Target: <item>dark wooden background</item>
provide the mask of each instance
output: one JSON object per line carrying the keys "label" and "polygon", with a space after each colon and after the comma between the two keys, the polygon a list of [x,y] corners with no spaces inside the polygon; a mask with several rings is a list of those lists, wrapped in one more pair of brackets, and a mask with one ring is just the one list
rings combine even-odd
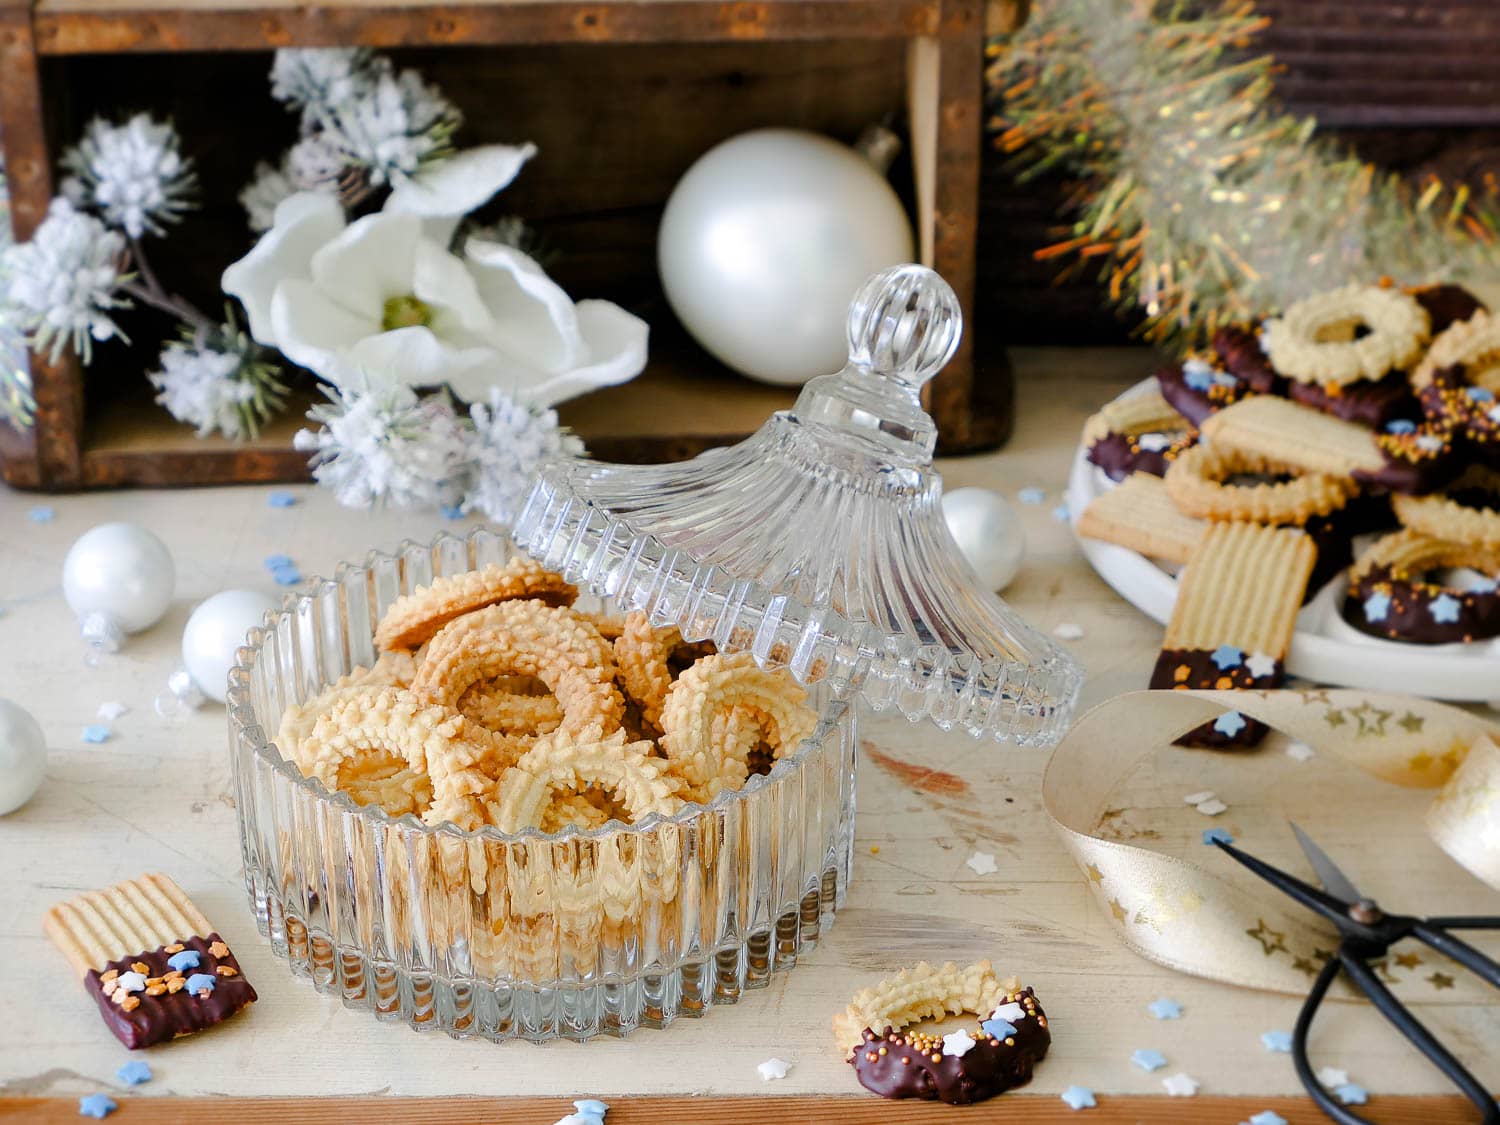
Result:
{"label": "dark wooden background", "polygon": [[[1482,175],[1500,173],[1500,0],[1259,0],[1258,9],[1273,20],[1256,47],[1275,56],[1284,69],[1277,91],[1288,109],[1315,116],[1323,127],[1381,166],[1420,175],[1428,171],[1480,183]],[[1010,344],[1121,343],[1129,338],[1129,324],[1103,305],[1094,279],[1085,273],[1057,286],[1058,262],[1035,262],[1030,251],[1056,240],[1057,212],[1065,186],[1059,177],[1017,186],[1000,157],[990,152],[983,174],[978,271],[978,313]]]}

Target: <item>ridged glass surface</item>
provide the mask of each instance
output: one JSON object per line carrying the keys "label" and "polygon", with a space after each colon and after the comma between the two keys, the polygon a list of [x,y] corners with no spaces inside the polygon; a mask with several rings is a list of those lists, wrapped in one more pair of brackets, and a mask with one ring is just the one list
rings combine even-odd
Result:
{"label": "ridged glass surface", "polygon": [[894,706],[907,716],[1022,745],[1050,745],[1065,731],[1083,678],[1076,662],[981,585],[948,531],[941,509],[941,479],[931,465],[936,428],[920,407],[919,388],[947,362],[958,342],[961,320],[957,298],[936,273],[904,265],[875,276],[855,298],[849,315],[850,361],[844,371],[809,382],[792,411],[776,413],[751,439],[679,464],[646,467],[563,460],[545,466],[513,531],[517,542],[541,562],[694,640],[710,638],[724,648],[751,649],[765,665],[788,667],[803,682],[859,689],[876,710]]}
{"label": "ridged glass surface", "polygon": [[813,690],[823,721],[799,751],[737,792],[638,825],[513,836],[430,827],[410,816],[394,818],[303,777],[270,740],[286,707],[309,698],[353,668],[374,661],[373,628],[391,601],[438,577],[505,561],[513,552],[507,538],[482,531],[376,554],[297,597],[250,637],[230,678],[229,723],[247,891],[260,929],[295,972],[351,1007],[459,1037],[550,1039],[619,1035],[734,1002],[810,949],[842,900],[851,868],[855,729],[852,711],[825,687]]}

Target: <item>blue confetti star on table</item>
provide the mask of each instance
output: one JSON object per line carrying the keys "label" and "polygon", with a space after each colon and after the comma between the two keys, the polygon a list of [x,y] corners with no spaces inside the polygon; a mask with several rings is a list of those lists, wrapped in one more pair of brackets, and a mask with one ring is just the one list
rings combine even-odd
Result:
{"label": "blue confetti star on table", "polygon": [[85,743],[100,744],[106,742],[112,737],[113,733],[108,726],[97,724],[91,724],[83,728],[81,738]]}
{"label": "blue confetti star on table", "polygon": [[1407,419],[1397,419],[1387,422],[1384,428],[1387,433],[1396,435],[1405,434],[1410,434],[1416,432],[1417,426],[1415,422]]}
{"label": "blue confetti star on table", "polygon": [[273,508],[289,508],[296,505],[297,499],[293,493],[282,490],[278,490],[268,494],[267,499],[268,505]]}
{"label": "blue confetti star on table", "polygon": [[1367,621],[1376,622],[1385,620],[1390,609],[1391,599],[1387,593],[1377,591],[1369,596],[1363,603],[1364,614]]}
{"label": "blue confetti star on table", "polygon": [[465,513],[461,505],[445,505],[440,508],[440,513],[445,519],[452,520],[458,520],[464,518]]}
{"label": "blue confetti star on table", "polygon": [[79,1101],[79,1115],[99,1119],[103,1119],[115,1111],[118,1107],[116,1102],[105,1094],[97,1093],[81,1097]]}
{"label": "blue confetti star on table", "polygon": [[1076,1085],[1071,1085],[1060,1094],[1060,1097],[1073,1111],[1096,1107],[1097,1103],[1093,1091],[1089,1088]]}
{"label": "blue confetti star on table", "polygon": [[1013,1024],[1001,1019],[993,1018],[981,1022],[981,1028],[986,1034],[995,1039],[1003,1041],[1006,1037],[1015,1035],[1016,1029]]}
{"label": "blue confetti star on table", "polygon": [[1061,523],[1068,523],[1071,518],[1071,512],[1067,503],[1063,502],[1054,507],[1051,513],[1054,520]]}
{"label": "blue confetti star on table", "polygon": [[1471,401],[1480,402],[1489,402],[1495,399],[1494,393],[1488,389],[1483,387],[1472,386],[1467,388],[1465,393]]}
{"label": "blue confetti star on table", "polygon": [[1212,661],[1220,671],[1226,671],[1241,665],[1245,656],[1241,649],[1228,644],[1224,644],[1216,648],[1211,655]]}
{"label": "blue confetti star on table", "polygon": [[1230,711],[1222,714],[1213,722],[1213,729],[1224,736],[1232,738],[1238,735],[1247,725],[1245,718],[1237,711]]}
{"label": "blue confetti star on table", "polygon": [[1333,1093],[1344,1105],[1365,1105],[1368,1100],[1368,1091],[1357,1084],[1351,1082],[1334,1087]]}
{"label": "blue confetti star on table", "polygon": [[1148,1005],[1148,1010],[1153,1017],[1159,1020],[1177,1019],[1181,1017],[1182,1007],[1178,1002],[1168,998],[1159,998]]}
{"label": "blue confetti star on table", "polygon": [[296,586],[302,581],[302,575],[299,569],[294,565],[292,566],[274,568],[271,573],[274,581],[280,586]]}
{"label": "blue confetti star on table", "polygon": [[294,566],[294,562],[290,557],[283,554],[275,554],[264,557],[263,564],[267,570],[273,571]]}
{"label": "blue confetti star on table", "polygon": [[154,1077],[152,1070],[146,1062],[138,1060],[132,1060],[121,1065],[116,1072],[116,1079],[129,1086],[136,1086],[149,1081]]}
{"label": "blue confetti star on table", "polygon": [[1202,834],[1203,844],[1211,846],[1221,843],[1230,844],[1234,843],[1234,837],[1223,828],[1215,827],[1204,830]]}
{"label": "blue confetti star on table", "polygon": [[610,1108],[608,1104],[595,1099],[574,1100],[575,1115],[571,1115],[575,1120],[577,1125],[603,1125],[604,1118]]}
{"label": "blue confetti star on table", "polygon": [[1167,1058],[1158,1051],[1151,1049],[1138,1049],[1131,1055],[1131,1062],[1138,1067],[1148,1072],[1153,1072],[1167,1065]]}
{"label": "blue confetti star on table", "polygon": [[1267,1051],[1283,1053],[1290,1053],[1292,1046],[1292,1034],[1283,1030],[1273,1030],[1262,1033],[1259,1038],[1261,1043]]}
{"label": "blue confetti star on table", "polygon": [[1435,623],[1452,624],[1458,621],[1461,605],[1458,600],[1447,594],[1443,594],[1429,604],[1429,611]]}
{"label": "blue confetti star on table", "polygon": [[1035,506],[1042,504],[1045,500],[1046,494],[1043,489],[1036,487],[1028,487],[1020,490],[1017,495],[1019,500],[1024,504]]}
{"label": "blue confetti star on table", "polygon": [[38,524],[52,523],[56,516],[56,511],[52,506],[40,505],[30,508],[27,514],[28,521]]}
{"label": "blue confetti star on table", "polygon": [[1267,1110],[1251,1116],[1248,1120],[1250,1125],[1288,1125],[1287,1120],[1273,1111]]}

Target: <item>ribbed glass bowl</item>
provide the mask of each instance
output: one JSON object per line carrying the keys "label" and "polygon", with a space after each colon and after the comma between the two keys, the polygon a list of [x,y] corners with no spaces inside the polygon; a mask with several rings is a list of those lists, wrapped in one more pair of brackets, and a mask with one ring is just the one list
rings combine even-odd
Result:
{"label": "ribbed glass bowl", "polygon": [[822,721],[799,750],[739,790],[665,818],[551,834],[468,832],[362,806],[302,775],[271,741],[286,707],[307,700],[353,668],[374,662],[374,628],[389,603],[438,577],[506,561],[515,551],[505,536],[479,531],[377,553],[292,597],[248,638],[229,679],[229,732],[247,892],[260,929],[294,972],[351,1007],[459,1037],[550,1039],[621,1035],[735,1002],[812,948],[842,901],[852,862],[855,710],[823,688],[811,689]]}

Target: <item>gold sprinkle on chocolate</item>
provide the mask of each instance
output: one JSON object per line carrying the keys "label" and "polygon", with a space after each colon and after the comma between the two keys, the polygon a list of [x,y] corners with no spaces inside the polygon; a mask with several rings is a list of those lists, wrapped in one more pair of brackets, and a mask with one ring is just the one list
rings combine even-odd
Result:
{"label": "gold sprinkle on chocolate", "polygon": [[139,1007],[141,1002],[139,998],[133,995],[128,995],[120,1004],[121,1008],[127,1012],[132,1011]]}
{"label": "gold sprinkle on chocolate", "polygon": [[1015,1046],[1015,1041],[1014,1037],[1007,1037],[1004,1041],[1006,1046]]}
{"label": "gold sprinkle on chocolate", "polygon": [[157,996],[165,994],[167,990],[165,985],[158,983],[159,984],[149,985],[145,990],[145,994],[149,996]]}
{"label": "gold sprinkle on chocolate", "polygon": [[169,994],[174,994],[185,987],[185,980],[180,976],[166,979],[167,990]]}
{"label": "gold sprinkle on chocolate", "polygon": [[902,1056],[900,1060],[902,1065],[910,1065],[910,1060],[909,1056]]}
{"label": "gold sprinkle on chocolate", "polygon": [[150,973],[150,966],[145,963],[140,961],[136,961],[131,964],[131,970],[138,973],[145,975]]}
{"label": "gold sprinkle on chocolate", "polygon": [[102,987],[107,987],[119,976],[119,970],[115,969],[111,969],[100,975],[100,983]]}
{"label": "gold sprinkle on chocolate", "polygon": [[887,1053],[887,1049],[885,1046],[881,1046],[878,1051],[878,1055],[884,1057]]}
{"label": "gold sprinkle on chocolate", "polygon": [[216,958],[222,958],[228,955],[229,951],[228,947],[222,941],[216,941],[211,943],[208,950],[211,955]]}
{"label": "gold sprinkle on chocolate", "polygon": [[175,943],[163,947],[163,951],[169,954],[174,954],[183,950],[185,947],[181,942]]}
{"label": "gold sprinkle on chocolate", "polygon": [[237,970],[231,966],[227,965],[220,965],[216,967],[216,972],[220,975],[226,977],[232,977],[237,975]]}
{"label": "gold sprinkle on chocolate", "polygon": [[941,1061],[942,1055],[939,1053],[935,1053],[930,1056],[932,1062],[937,1063]]}

